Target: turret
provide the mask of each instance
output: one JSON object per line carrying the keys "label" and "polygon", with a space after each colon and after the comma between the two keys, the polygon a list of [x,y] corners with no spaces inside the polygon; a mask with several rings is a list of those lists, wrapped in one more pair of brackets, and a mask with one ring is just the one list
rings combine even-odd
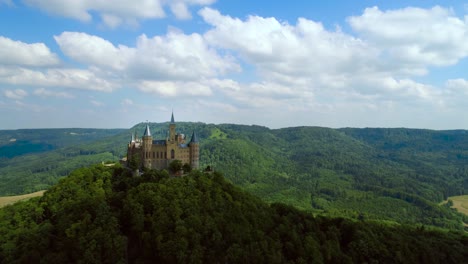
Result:
{"label": "turret", "polygon": [[189,144],[190,152],[190,164],[192,168],[199,168],[199,141],[197,135],[194,130],[191,140]]}
{"label": "turret", "polygon": [[146,128],[144,134],[142,138],[143,142],[142,154],[143,162],[143,166],[147,168],[150,168],[151,166],[151,159],[150,161],[151,156],[152,142],[153,141],[150,130],[149,125],[148,123],[146,126]]}
{"label": "turret", "polygon": [[176,133],[176,124],[175,124],[173,112],[172,111],[171,119],[169,127],[169,141],[175,141]]}

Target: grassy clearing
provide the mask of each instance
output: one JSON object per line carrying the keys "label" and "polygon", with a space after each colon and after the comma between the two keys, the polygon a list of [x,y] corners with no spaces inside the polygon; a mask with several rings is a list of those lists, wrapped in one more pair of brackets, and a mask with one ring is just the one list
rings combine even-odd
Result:
{"label": "grassy clearing", "polygon": [[227,134],[222,131],[218,128],[213,128],[211,132],[210,139],[225,139],[227,138]]}
{"label": "grassy clearing", "polygon": [[43,190],[44,191],[40,191],[28,194],[23,195],[11,196],[6,196],[0,197],[0,208],[10,204],[12,204],[21,200],[23,200],[35,197],[42,196],[45,191]]}
{"label": "grassy clearing", "polygon": [[452,200],[453,204],[452,208],[454,208],[458,210],[461,213],[468,215],[468,195],[463,195],[461,196],[456,196],[448,197],[448,200],[443,202],[443,203],[440,204],[445,204],[449,200]]}

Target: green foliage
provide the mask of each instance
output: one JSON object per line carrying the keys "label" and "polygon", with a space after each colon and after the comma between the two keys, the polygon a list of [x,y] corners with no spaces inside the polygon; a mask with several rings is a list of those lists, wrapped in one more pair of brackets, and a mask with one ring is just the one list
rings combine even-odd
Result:
{"label": "green foliage", "polygon": [[183,167],[182,162],[183,161],[178,160],[174,160],[172,161],[171,161],[169,165],[169,169],[171,173],[176,173],[182,170]]}
{"label": "green foliage", "polygon": [[43,196],[0,209],[0,263],[224,263],[448,263],[461,263],[468,259],[468,237],[462,233],[428,230],[422,227],[412,227],[371,222],[364,220],[357,222],[340,218],[314,217],[310,214],[281,203],[267,204],[227,182],[220,173],[205,174],[199,171],[193,171],[186,177],[171,178],[165,171],[148,170],[140,177],[132,177],[131,171],[121,167],[106,167],[100,165],[77,170],[50,189]]}
{"label": "green foliage", "polygon": [[184,172],[184,173],[188,173],[192,171],[192,167],[187,163],[185,163],[182,167],[182,168]]}
{"label": "green foliage", "polygon": [[[405,129],[333,129],[317,127],[297,127],[271,130],[265,127],[223,124],[219,125],[179,122],[176,131],[189,135],[195,130],[200,138],[200,168],[210,167],[216,171],[221,170],[230,181],[270,203],[282,202],[317,214],[355,219],[361,214],[368,220],[382,220],[410,224],[421,224],[463,230],[463,222],[468,222],[468,218],[438,203],[450,196],[465,194],[468,184],[468,169],[465,161],[468,156],[468,136],[465,131],[440,131]],[[88,144],[57,149],[44,153],[18,156],[10,159],[0,159],[0,194],[20,194],[47,188],[76,168],[105,160],[115,160],[124,156],[130,132],[127,132]],[[168,123],[150,124],[154,139],[166,138]],[[142,133],[145,124],[139,124],[131,130]]]}

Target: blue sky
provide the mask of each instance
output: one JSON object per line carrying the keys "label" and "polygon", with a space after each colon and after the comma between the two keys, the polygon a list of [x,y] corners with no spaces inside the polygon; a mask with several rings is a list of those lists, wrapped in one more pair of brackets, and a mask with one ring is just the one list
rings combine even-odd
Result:
{"label": "blue sky", "polygon": [[59,127],[129,127],[146,120],[157,122],[168,121],[173,109],[178,121],[198,121],[208,123],[258,124],[274,128],[305,125],[335,127],[401,127],[443,129],[468,129],[468,71],[468,17],[468,2],[454,1],[267,1],[180,0],[174,1],[150,0],[97,0],[0,0],[0,129]]}

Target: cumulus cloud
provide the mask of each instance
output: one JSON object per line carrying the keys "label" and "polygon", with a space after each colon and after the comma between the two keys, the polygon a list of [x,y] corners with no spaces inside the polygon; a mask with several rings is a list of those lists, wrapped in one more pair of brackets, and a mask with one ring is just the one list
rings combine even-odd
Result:
{"label": "cumulus cloud", "polygon": [[240,67],[235,62],[232,57],[219,55],[216,50],[207,45],[202,36],[196,33],[188,35],[175,31],[171,31],[166,35],[149,38],[145,35],[138,36],[136,47],[129,47],[122,45],[115,46],[110,42],[99,37],[77,32],[65,32],[55,38],[62,51],[68,56],[79,62],[121,72],[128,77],[134,79],[175,80],[191,80],[223,74],[230,71],[239,71]]}
{"label": "cumulus cloud", "polygon": [[392,59],[409,64],[413,66],[425,67],[431,65],[439,66],[452,65],[468,55],[468,47],[466,44],[468,40],[468,20],[457,18],[451,9],[436,6],[430,9],[426,9],[410,7],[402,9],[385,11],[381,11],[378,7],[366,8],[361,16],[350,17],[348,21],[352,28],[361,36],[368,41],[387,51]]}
{"label": "cumulus cloud", "polygon": [[322,87],[327,87],[330,79],[336,80],[344,79],[357,74],[368,73],[370,63],[375,61],[377,50],[361,40],[338,31],[327,31],[321,23],[316,22],[302,18],[298,19],[296,25],[291,25],[285,22],[281,22],[274,18],[265,18],[257,16],[250,16],[245,21],[220,14],[216,9],[204,8],[199,13],[213,28],[207,31],[204,36],[209,43],[221,49],[234,50],[239,54],[240,58],[250,64],[254,65],[257,72],[264,82],[268,82],[269,86],[261,85],[252,85],[251,89],[259,91],[263,89],[263,93],[269,93],[278,94],[279,88],[283,90],[282,94],[291,94],[291,88],[298,92],[297,96],[302,96],[306,90],[311,92]]}
{"label": "cumulus cloud", "polygon": [[88,70],[74,69],[68,69],[54,68],[43,71],[34,70],[23,68],[14,68],[0,67],[0,82],[15,85],[44,86],[59,87],[82,89],[106,92],[110,92],[117,88],[117,85],[108,80],[100,78],[92,72]]}
{"label": "cumulus cloud", "polygon": [[256,65],[261,70],[267,72],[266,77],[270,72],[292,76],[302,76],[320,71],[333,71],[338,72],[349,67],[358,63],[364,59],[369,60],[375,53],[374,49],[359,39],[338,31],[327,31],[321,23],[299,18],[295,26],[285,22],[281,22],[274,18],[265,18],[257,16],[250,16],[245,21],[227,16],[222,15],[216,10],[205,8],[199,12],[205,21],[215,27],[204,34],[209,43],[222,48],[235,50],[240,53],[241,57],[247,61]]}
{"label": "cumulus cloud", "polygon": [[137,43],[137,52],[132,64],[129,68],[130,72],[136,76],[146,78],[155,78],[159,79],[164,78],[176,80],[182,79],[187,80],[199,79],[201,77],[211,77],[224,74],[230,71],[239,71],[240,69],[230,56],[222,56],[214,49],[209,46],[201,35],[195,33],[188,35],[175,31],[171,31],[165,36],[156,36],[149,39],[145,34],[139,37]]}
{"label": "cumulus cloud", "polygon": [[[427,9],[411,8],[383,11],[375,7],[364,10],[362,15],[348,18],[349,32],[344,32],[338,28],[328,29],[319,22],[304,18],[289,22],[279,20],[273,17],[250,16],[241,19],[222,14],[216,10],[206,7],[197,12],[210,27],[204,32],[187,34],[172,28],[165,34],[153,36],[141,35],[137,38],[134,45],[121,45],[98,36],[80,32],[64,32],[53,37],[63,54],[79,65],[81,69],[59,69],[54,63],[18,64],[14,67],[7,67],[0,62],[0,83],[47,87],[75,88],[109,92],[121,87],[135,88],[142,92],[169,99],[188,96],[200,107],[210,107],[233,113],[245,113],[253,107],[271,117],[286,116],[285,111],[324,114],[323,120],[328,120],[332,117],[343,121],[351,120],[353,112],[367,114],[370,110],[391,115],[391,111],[401,111],[399,116],[405,116],[405,111],[424,109],[440,109],[449,105],[449,101],[457,97],[457,103],[468,97],[468,80],[455,78],[437,86],[418,81],[434,67],[446,67],[457,63],[468,56],[466,21],[455,16],[451,10],[439,7]],[[90,9],[87,3],[72,12],[83,10],[86,17],[89,11],[98,12],[106,25],[116,27],[133,19],[140,19],[144,16],[128,16],[99,9]],[[175,1],[170,4],[162,4],[161,8],[169,8],[180,19],[189,18],[191,14],[186,1]],[[123,99],[120,105],[127,106],[134,104],[131,99]],[[46,96],[53,90],[42,90],[36,95]],[[208,5],[211,1],[196,1],[201,5]],[[92,99],[91,104],[98,106],[103,104]],[[248,75],[239,75],[244,66]],[[78,5],[84,1],[76,1],[71,5]],[[38,65],[45,65],[49,67],[37,69]]]}
{"label": "cumulus cloud", "polygon": [[208,96],[212,94],[212,91],[209,86],[196,82],[181,82],[173,81],[169,82],[159,81],[142,81],[138,88],[140,90],[146,93],[151,93],[159,95],[164,97],[187,96]]}
{"label": "cumulus cloud", "polygon": [[449,98],[447,105],[447,107],[454,106],[466,106],[466,100],[468,100],[468,80],[460,78],[456,79],[450,79],[445,82],[444,87],[444,98]]}
{"label": "cumulus cloud", "polygon": [[108,0],[76,0],[72,1],[52,0],[22,0],[27,4],[52,14],[71,18],[86,22],[93,21],[92,13],[95,12],[100,15],[103,23],[110,27],[115,27],[124,24],[135,24],[137,21],[147,19],[158,19],[166,16],[165,7],[168,6],[177,19],[186,19],[191,17],[189,6],[204,6],[212,4],[216,0],[175,0],[171,1],[157,0],[118,0],[114,1],[110,4]]}
{"label": "cumulus cloud", "polygon": [[125,46],[120,46],[116,47],[110,42],[99,37],[79,32],[64,32],[54,38],[62,51],[62,52],[69,57],[78,62],[89,65],[89,64],[115,70],[124,70],[128,65],[129,61],[134,54],[134,50]]}
{"label": "cumulus cloud", "polygon": [[68,98],[73,98],[75,97],[71,94],[66,92],[54,91],[48,90],[44,88],[39,88],[34,91],[34,95],[40,96],[43,97],[49,97]]}
{"label": "cumulus cloud", "polygon": [[203,34],[207,42],[221,50],[233,51],[245,63],[252,65],[260,80],[245,84],[229,85],[237,90],[223,90],[232,98],[253,107],[266,107],[285,102],[304,107],[317,105],[319,101],[324,101],[328,104],[353,104],[357,101],[363,105],[371,106],[388,104],[429,105],[443,105],[446,93],[439,90],[449,86],[437,87],[415,81],[413,77],[427,74],[428,68],[432,66],[445,66],[453,64],[468,55],[466,31],[468,27],[465,21],[455,17],[450,10],[438,7],[427,9],[409,8],[383,12],[376,8],[365,9],[362,15],[349,18],[348,22],[359,36],[354,36],[339,29],[328,30],[320,23],[300,17],[295,24],[280,21],[272,17],[250,16],[243,20],[225,15],[216,10],[206,7],[199,11],[200,16],[213,27]]}
{"label": "cumulus cloud", "polygon": [[45,44],[41,43],[36,43],[30,44],[19,41],[17,41],[1,36],[0,37],[0,65],[11,65],[34,66],[49,66],[56,65],[60,63],[60,61],[57,55],[51,52],[49,48]]}
{"label": "cumulus cloud", "polygon": [[25,90],[21,89],[17,89],[13,90],[5,90],[4,92],[4,96],[11,99],[20,100],[27,96],[28,94]]}

